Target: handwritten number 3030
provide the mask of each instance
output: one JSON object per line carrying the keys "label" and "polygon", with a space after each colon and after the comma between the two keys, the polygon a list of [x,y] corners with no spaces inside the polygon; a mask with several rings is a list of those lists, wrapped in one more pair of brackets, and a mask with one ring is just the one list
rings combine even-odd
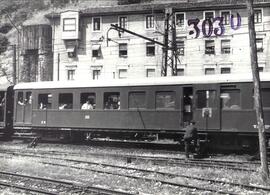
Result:
{"label": "handwritten number 3030", "polygon": [[[206,37],[210,37],[214,31],[214,35],[218,36],[222,36],[225,32],[224,21],[224,17],[217,17],[213,19],[213,23],[211,19],[205,19],[202,23],[202,32],[205,38]],[[200,35],[201,31],[198,25],[200,21],[197,17],[196,19],[192,19],[188,20],[188,26],[194,25],[193,26],[195,32],[192,29],[189,33],[191,36],[192,34],[196,33],[195,38],[198,38]],[[237,30],[240,28],[241,24],[241,17],[238,12],[237,15],[237,24],[235,25],[234,15],[231,15],[230,22],[231,29],[236,30]],[[216,22],[218,22],[218,27],[214,28],[213,29],[213,24]],[[208,26],[208,28],[205,27]]]}

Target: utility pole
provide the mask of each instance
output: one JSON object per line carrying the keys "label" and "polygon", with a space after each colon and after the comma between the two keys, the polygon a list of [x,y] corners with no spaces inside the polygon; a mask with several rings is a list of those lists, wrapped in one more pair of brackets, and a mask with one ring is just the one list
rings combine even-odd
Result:
{"label": "utility pole", "polygon": [[[16,73],[15,77],[12,77],[16,79],[15,82],[12,83],[16,84],[18,82],[19,84],[19,78],[20,74],[19,76],[20,67],[19,63],[20,59],[20,33],[21,35],[20,29],[16,26],[14,22],[13,22],[11,17],[7,11],[3,10],[6,14],[10,22],[15,29],[16,29],[17,33],[17,43],[18,51],[15,53],[17,53],[17,57],[18,59],[16,63],[17,63],[17,67],[14,69],[13,67],[13,70],[17,71],[14,73]],[[15,49],[16,51],[16,47],[15,45]]]}
{"label": "utility pole", "polygon": [[162,75],[163,76],[176,76],[177,74],[177,65],[178,57],[177,53],[176,36],[176,32],[175,17],[174,12],[172,8],[166,8],[165,10],[165,14],[164,33],[164,45],[165,45],[163,53]]}
{"label": "utility pole", "polygon": [[16,83],[16,82],[17,78],[16,80],[17,73],[16,68],[17,70],[16,66],[17,68],[17,62],[16,57],[17,59],[16,45],[12,45],[13,51],[13,68],[12,72],[13,70],[12,75],[12,81],[14,86]]}
{"label": "utility pole", "polygon": [[107,47],[109,41],[113,41],[110,39],[108,35],[110,30],[115,30],[119,32],[120,35],[123,31],[130,34],[141,38],[156,44],[162,46],[163,52],[162,59],[161,76],[176,76],[177,74],[177,63],[180,62],[179,58],[179,54],[177,50],[176,35],[176,27],[175,23],[174,12],[172,8],[166,8],[165,12],[164,33],[164,39],[162,43],[153,39],[147,37],[121,27],[116,24],[111,24],[111,28],[107,31]]}
{"label": "utility pole", "polygon": [[256,114],[258,131],[259,137],[260,159],[261,159],[261,175],[264,182],[270,181],[269,180],[269,173],[267,159],[266,142],[265,133],[264,116],[263,114],[261,94],[260,79],[258,65],[257,52],[256,39],[256,35],[254,23],[254,17],[253,0],[246,0],[247,7],[248,11],[248,21],[249,33],[250,45],[251,65],[253,78],[254,88],[254,97]]}

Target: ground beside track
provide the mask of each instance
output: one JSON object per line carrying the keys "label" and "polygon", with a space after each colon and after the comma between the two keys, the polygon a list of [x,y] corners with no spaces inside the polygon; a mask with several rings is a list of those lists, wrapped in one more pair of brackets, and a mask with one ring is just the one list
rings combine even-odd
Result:
{"label": "ground beside track", "polygon": [[[169,157],[176,158],[174,157],[184,158],[183,154],[179,152],[133,149],[129,149],[106,147],[98,147],[52,144],[40,144],[35,148],[27,148],[27,144],[18,141],[14,142],[1,142],[0,150],[11,150],[32,152],[38,155],[44,152],[48,152],[63,153],[62,157],[79,160],[90,160],[99,163],[108,163],[123,166],[129,166],[151,170],[182,174],[189,176],[193,176],[229,181],[237,183],[267,186],[267,184],[262,183],[259,173],[259,167],[257,172],[239,171],[235,171],[227,169],[220,169],[196,167],[184,167],[161,165],[156,165],[151,162],[142,162],[135,160],[128,164],[125,159],[120,160],[106,155],[107,154],[149,155],[156,156]],[[147,182],[140,180],[134,180],[117,176],[96,173],[64,167],[59,167],[42,164],[35,158],[6,155],[1,153],[1,171],[12,171],[18,173],[22,173],[31,175],[70,181],[80,184],[89,184],[106,187],[114,189],[116,188],[133,193],[146,194],[212,194],[214,193],[181,187],[165,185],[158,182]],[[167,181],[197,186],[206,185],[212,188],[212,184],[202,184],[201,181],[184,179],[179,177],[173,178],[166,178]],[[267,194],[270,193],[256,190],[252,190],[239,187],[234,187],[232,193],[241,194]],[[217,159],[235,161],[245,161],[249,156],[241,156],[232,155],[228,156],[215,156],[210,159]],[[0,188],[0,193],[17,194],[22,194],[9,188]],[[232,188],[224,184],[218,187],[228,192]],[[90,155],[92,153],[103,153],[105,155],[98,157]],[[49,162],[56,163],[56,160],[49,158]],[[113,171],[110,167],[105,170]],[[69,163],[63,161],[62,163],[69,165]],[[254,165],[250,165],[253,170]]]}

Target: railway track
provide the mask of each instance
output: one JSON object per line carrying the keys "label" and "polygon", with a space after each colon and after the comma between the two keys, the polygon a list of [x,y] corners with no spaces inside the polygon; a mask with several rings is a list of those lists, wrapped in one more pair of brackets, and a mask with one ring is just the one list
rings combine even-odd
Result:
{"label": "railway track", "polygon": [[[166,181],[168,180],[157,179],[161,174],[163,177],[172,178],[182,178],[202,181],[208,183],[225,185],[223,184],[229,185],[233,187],[239,187],[244,188],[248,190],[260,190],[268,192],[270,192],[270,188],[259,186],[252,185],[248,185],[237,183],[229,182],[218,180],[209,179],[200,177],[194,177],[182,174],[176,174],[165,172],[155,171],[144,169],[140,169],[132,167],[121,166],[108,164],[104,163],[99,163],[88,161],[77,160],[71,159],[65,159],[61,158],[53,157],[53,159],[60,160],[68,161],[69,162],[76,163],[76,166],[72,165],[67,165],[56,163],[51,163],[42,161],[42,163],[49,165],[55,166],[59,166],[85,170],[100,173],[105,173],[110,175],[114,175],[131,178],[134,179],[142,179],[147,181],[154,182],[153,181],[162,183],[163,184],[172,185],[180,187],[184,187],[189,188],[200,190],[213,192],[217,192],[221,194],[235,194],[231,192],[219,191],[215,189],[198,187],[199,186],[193,186],[171,182]],[[107,167],[119,169],[123,169],[128,171],[132,171],[141,172],[141,174],[156,174],[155,179],[151,178],[142,177],[131,175],[124,174],[120,174],[121,171],[113,172],[111,171],[99,170],[91,168],[86,168],[78,167],[79,164],[83,164],[100,166],[104,169]],[[43,159],[49,157],[43,157]],[[52,156],[48,158],[52,159]],[[35,157],[39,157],[41,156],[37,156]]]}
{"label": "railway track", "polygon": [[[229,169],[237,171],[241,171],[256,172],[260,164],[259,163],[244,161],[246,162],[230,161],[217,160],[209,159],[191,159],[187,160],[183,158],[173,157],[154,156],[146,155],[132,155],[120,154],[100,153],[88,152],[87,155],[98,156],[100,157],[107,156],[126,160],[127,162],[138,161],[138,160],[143,161],[150,161],[154,163],[155,164],[166,164],[172,166],[198,167],[205,168],[227,169]],[[78,156],[78,154],[76,153],[66,153],[55,151],[39,151],[38,154],[43,154],[69,156]],[[9,150],[0,150],[1,151],[6,152],[10,152],[18,155],[21,154],[14,150],[13,151]],[[254,167],[252,170],[249,166],[249,165],[253,165]]]}
{"label": "railway track", "polygon": [[[80,186],[75,184],[71,182],[64,181],[45,178],[33,176],[22,174],[14,173],[10,172],[0,171],[0,176],[4,175],[8,177],[10,182],[4,182],[0,181],[0,186],[2,186],[14,188],[22,190],[27,192],[31,192],[43,194],[54,195],[58,195],[61,193],[65,194],[65,193],[69,192],[70,193],[71,191],[75,193],[81,194],[82,193],[89,194],[89,193],[93,194],[112,195],[134,195],[134,193],[132,193],[116,190],[103,188],[95,186]],[[41,181],[43,186],[46,184],[50,186],[50,190],[40,189],[41,188],[40,184],[38,188],[30,187],[33,186],[33,182],[37,182],[37,180],[39,185]],[[28,183],[28,185],[24,185],[26,186],[16,184],[14,183],[19,181],[22,181],[18,183]],[[53,190],[52,188],[53,184],[57,186]],[[31,183],[31,186],[29,186],[29,183]],[[1,177],[0,177],[1,180],[3,178]],[[37,186],[37,184],[34,185]]]}
{"label": "railway track", "polygon": [[[125,177],[131,179],[141,180],[145,182],[148,182],[153,183],[153,182],[162,184],[163,185],[167,185],[181,188],[194,189],[205,192],[206,191],[218,194],[226,194],[235,195],[238,193],[235,193],[223,190],[218,190],[213,188],[207,187],[202,187],[193,185],[183,184],[171,181],[164,180],[162,179],[152,178],[144,176],[138,176],[134,175],[134,171],[132,175],[130,174],[119,173],[111,171],[101,170],[94,169],[90,168],[86,168],[78,167],[78,163],[76,166],[72,165],[68,165],[56,163],[44,162],[45,161],[41,162],[43,164],[55,166],[71,168],[75,169],[88,171],[103,174],[117,176],[121,177]],[[105,193],[108,194],[114,194],[112,193]],[[130,169],[128,170],[132,170],[134,169]],[[1,175],[1,171],[0,173]]]}

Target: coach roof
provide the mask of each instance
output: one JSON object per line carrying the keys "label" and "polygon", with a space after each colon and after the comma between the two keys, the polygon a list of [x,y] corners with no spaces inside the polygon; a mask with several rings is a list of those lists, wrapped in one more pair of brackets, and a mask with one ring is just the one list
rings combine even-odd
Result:
{"label": "coach roof", "polygon": [[[51,81],[42,82],[20,83],[14,86],[14,90],[23,89],[47,89],[70,88],[75,88],[98,87],[110,87],[133,86],[149,86],[168,85],[191,84],[200,84],[223,83],[229,83],[234,82],[232,83],[243,82],[252,82],[252,74],[221,74],[219,75],[215,75],[193,76],[185,76],[163,77],[146,78],[136,79],[120,79],[106,80],[102,80],[80,81],[82,80],[74,81],[55,81],[57,82]],[[261,81],[270,81],[270,73],[260,73]]]}

